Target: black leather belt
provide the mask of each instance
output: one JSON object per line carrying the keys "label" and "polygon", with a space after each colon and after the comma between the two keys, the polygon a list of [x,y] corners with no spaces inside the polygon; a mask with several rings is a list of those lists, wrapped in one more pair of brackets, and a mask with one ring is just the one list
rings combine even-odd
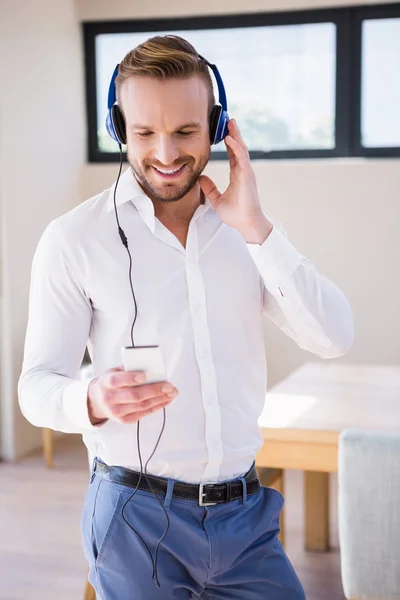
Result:
{"label": "black leather belt", "polygon": [[[243,485],[241,481],[236,480],[231,482],[221,483],[203,483],[199,485],[182,483],[174,480],[173,497],[178,498],[196,501],[201,506],[206,506],[225,503],[243,497]],[[94,470],[95,474],[105,480],[124,485],[144,491],[153,492],[157,494],[165,496],[167,489],[168,483],[167,479],[151,475],[147,475],[151,488],[149,486],[144,475],[140,478],[141,473],[117,466],[109,466],[96,458],[94,462]],[[259,491],[260,485],[254,464],[245,476],[247,495],[252,495]]]}

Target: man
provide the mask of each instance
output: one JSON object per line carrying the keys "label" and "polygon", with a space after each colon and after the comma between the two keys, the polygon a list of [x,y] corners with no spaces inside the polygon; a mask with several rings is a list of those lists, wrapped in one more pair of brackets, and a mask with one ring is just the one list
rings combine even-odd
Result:
{"label": "man", "polygon": [[[112,187],[52,222],[44,233],[36,251],[32,273],[29,320],[19,392],[21,408],[27,418],[37,426],[82,433],[91,455],[96,456],[82,520],[84,550],[91,567],[90,579],[100,600],[164,599],[303,600],[304,592],[277,538],[283,499],[277,491],[260,486],[252,463],[262,442],[257,422],[265,399],[266,373],[262,325],[263,312],[301,347],[324,359],[346,354],[353,342],[353,319],[345,295],[292,246],[282,229],[263,213],[249,156],[236,122],[231,119],[225,143],[229,157],[230,183],[223,193],[202,173],[210,157],[210,118],[215,103],[210,73],[207,64],[189,43],[175,35],[152,38],[128,54],[121,63],[116,83],[130,168],[122,175],[118,188]],[[168,382],[148,384],[143,373],[124,371],[120,366],[120,349],[132,343],[137,346],[159,345],[164,357]],[[79,369],[87,343],[96,377],[90,381],[79,381]],[[144,462],[151,477],[141,476]],[[130,252],[129,260],[123,243],[125,235]]]}

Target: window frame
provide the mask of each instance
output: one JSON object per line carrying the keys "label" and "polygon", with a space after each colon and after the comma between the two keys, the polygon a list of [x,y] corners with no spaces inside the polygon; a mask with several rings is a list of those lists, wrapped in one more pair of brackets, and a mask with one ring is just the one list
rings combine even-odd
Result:
{"label": "window frame", "polygon": [[[100,34],[190,30],[283,25],[295,25],[330,22],[335,24],[337,33],[336,58],[335,123],[335,147],[331,149],[307,149],[262,151],[250,150],[250,159],[299,159],[357,157],[400,157],[400,147],[366,148],[361,145],[361,77],[362,21],[367,18],[393,18],[400,17],[400,3],[380,5],[294,11],[264,12],[260,13],[131,20],[86,22],[82,23],[84,45],[87,134],[87,158],[90,163],[111,163],[119,161],[119,154],[100,151],[98,147],[97,132],[97,111],[95,37]],[[227,160],[225,152],[213,151],[209,160]]]}
{"label": "window frame", "polygon": [[361,142],[362,89],[362,29],[363,21],[369,19],[375,19],[400,18],[400,3],[393,4],[367,6],[359,7],[354,13],[354,66],[353,70],[354,78],[353,86],[354,90],[353,117],[354,126],[353,153],[354,156],[370,157],[400,157],[400,146],[396,147],[364,147]]}

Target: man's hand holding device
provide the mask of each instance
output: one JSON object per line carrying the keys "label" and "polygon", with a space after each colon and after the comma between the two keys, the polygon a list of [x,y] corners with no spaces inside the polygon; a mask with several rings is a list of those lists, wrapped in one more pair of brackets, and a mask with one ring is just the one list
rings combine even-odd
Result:
{"label": "man's hand holding device", "polygon": [[127,347],[122,349],[122,357],[123,367],[114,368],[108,370],[90,383],[88,391],[88,407],[90,420],[93,425],[99,424],[109,419],[119,423],[128,424],[133,423],[169,405],[178,392],[174,386],[165,380],[165,370],[160,348],[156,346],[146,347]]}

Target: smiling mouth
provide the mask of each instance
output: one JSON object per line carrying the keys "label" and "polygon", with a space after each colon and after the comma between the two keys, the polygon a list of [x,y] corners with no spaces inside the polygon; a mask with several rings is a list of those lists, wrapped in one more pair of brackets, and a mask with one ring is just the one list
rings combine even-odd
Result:
{"label": "smiling mouth", "polygon": [[179,177],[186,166],[186,164],[183,165],[177,169],[160,169],[156,167],[152,166],[152,168],[156,173],[158,176],[164,179],[170,180]]}

